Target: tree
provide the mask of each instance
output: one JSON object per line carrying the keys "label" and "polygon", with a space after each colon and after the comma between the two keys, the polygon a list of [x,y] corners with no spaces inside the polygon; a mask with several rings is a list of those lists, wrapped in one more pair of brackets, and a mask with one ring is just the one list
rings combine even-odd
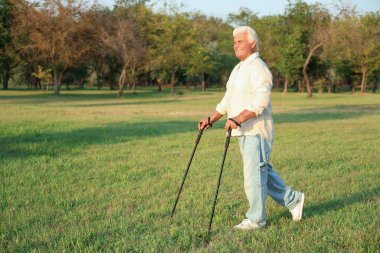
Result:
{"label": "tree", "polygon": [[213,28],[212,20],[209,21],[206,16],[197,13],[193,15],[191,20],[193,29],[192,33],[192,37],[195,38],[194,44],[191,48],[189,52],[189,58],[188,56],[186,71],[187,75],[192,76],[199,77],[201,81],[202,92],[206,91],[205,90],[205,73],[213,72],[212,71],[215,67],[213,59],[215,54],[215,43],[217,39],[217,32]]}
{"label": "tree", "polygon": [[177,6],[168,6],[167,8],[157,15],[156,20],[155,31],[152,32],[150,49],[151,55],[150,67],[156,74],[161,81],[170,78],[171,90],[173,94],[175,91],[176,73],[180,68],[184,68],[187,63],[187,58],[189,50],[191,50],[194,44],[191,34],[192,29],[190,21],[190,13],[179,13]]}
{"label": "tree", "polygon": [[15,45],[13,36],[16,31],[13,29],[12,24],[14,20],[13,9],[14,11],[14,5],[11,1],[7,0],[0,0],[0,66],[2,70],[2,77],[3,89],[8,89],[8,83],[10,78],[10,74],[11,70],[15,68],[19,64],[19,60],[17,58],[17,48]]}
{"label": "tree", "polygon": [[100,39],[109,50],[113,57],[121,64],[122,68],[118,83],[119,87],[118,96],[122,96],[127,75],[127,70],[129,70],[131,79],[136,83],[136,71],[138,66],[144,60],[146,48],[144,34],[142,33],[136,16],[143,11],[145,7],[140,4],[138,5],[127,8],[120,6],[116,8],[113,16],[109,16],[105,26],[101,27]]}
{"label": "tree", "polygon": [[90,35],[87,30],[88,26],[85,19],[81,18],[84,6],[81,1],[68,0],[63,2],[62,0],[45,0],[41,7],[37,7],[28,5],[20,5],[17,18],[19,19],[24,29],[28,31],[29,41],[24,45],[23,50],[38,50],[40,56],[51,68],[53,73],[54,87],[54,94],[58,95],[60,91],[61,81],[63,73],[70,67],[74,66],[87,52],[90,48],[82,37]]}
{"label": "tree", "polygon": [[[334,62],[338,69],[342,66],[351,66],[351,72],[361,73],[360,89],[363,94],[366,90],[366,83],[368,74],[379,69],[380,53],[380,12],[371,12],[361,16],[357,14],[355,7],[347,6],[339,6],[340,10],[339,14],[334,21],[334,28],[337,34],[333,36],[332,43],[329,48],[329,52],[334,56]],[[352,83],[352,91],[354,91],[356,85]],[[377,75],[369,75],[374,77]]]}
{"label": "tree", "polygon": [[232,24],[236,26],[246,26],[250,24],[252,24],[252,19],[258,19],[257,15],[252,12],[249,8],[244,7],[240,7],[238,13],[232,13],[228,14],[228,18],[227,19],[228,23]]}
{"label": "tree", "polygon": [[44,70],[42,66],[38,66],[38,70],[35,72],[31,74],[36,77],[41,83],[41,89],[42,91],[45,81],[46,83],[46,88],[47,92],[49,89],[49,85],[51,82],[52,81],[51,70],[49,69]]}
{"label": "tree", "polygon": [[265,16],[261,18],[256,17],[252,19],[251,24],[258,34],[260,41],[260,45],[259,49],[260,55],[266,62],[273,72],[277,72],[282,75],[284,82],[284,87],[283,91],[286,95],[290,83],[298,78],[302,67],[304,46],[301,40],[301,36],[302,32],[298,28],[298,26],[292,26],[288,25],[289,21],[286,16]]}
{"label": "tree", "polygon": [[90,36],[87,37],[87,43],[89,46],[89,50],[82,62],[89,67],[90,71],[94,73],[96,77],[96,85],[99,89],[103,86],[102,79],[107,79],[110,89],[113,90],[114,88],[115,80],[114,76],[116,75],[114,69],[116,69],[117,61],[112,57],[112,53],[106,45],[102,42],[101,37],[101,32],[108,29],[104,26],[108,25],[108,22],[104,22],[109,20],[113,13],[109,8],[98,5],[93,5],[90,9],[86,11],[82,18],[88,19],[89,27],[89,32]]}
{"label": "tree", "polygon": [[295,30],[290,35],[283,34],[281,40],[281,46],[278,51],[278,60],[276,66],[279,71],[284,77],[284,86],[283,93],[285,94],[287,93],[289,84],[294,81],[299,77],[300,71],[304,62],[303,53],[303,46],[299,39],[300,39],[300,35],[299,31]]}
{"label": "tree", "polygon": [[352,20],[351,26],[352,30],[351,34],[351,38],[346,38],[352,43],[349,47],[349,54],[352,59],[360,66],[360,71],[362,75],[360,87],[363,94],[366,90],[366,81],[368,73],[376,70],[376,66],[380,59],[380,12],[372,12],[364,15],[357,20]]}
{"label": "tree", "polygon": [[302,69],[303,76],[307,86],[308,92],[308,96],[312,98],[312,90],[309,78],[308,71],[308,66],[312,58],[316,53],[318,49],[322,47],[332,35],[330,28],[331,21],[331,17],[327,9],[325,9],[321,4],[317,3],[312,6],[311,11],[311,25],[312,25],[310,29],[312,29],[311,35],[307,43],[307,56]]}
{"label": "tree", "polygon": [[215,50],[212,58],[214,63],[214,70],[211,75],[214,76],[215,80],[220,83],[224,88],[233,67],[240,61],[236,57],[233,50],[233,27],[229,24],[219,19],[210,19],[214,25],[213,26],[216,31],[217,35],[215,45]]}
{"label": "tree", "polygon": [[[347,69],[347,66],[350,66],[350,72],[361,75],[360,85],[360,89],[363,94],[366,90],[366,83],[369,78],[375,80],[377,76],[376,74],[380,66],[380,45],[378,42],[380,39],[380,15],[379,11],[366,13],[360,16],[356,10],[356,7],[349,4],[342,4],[336,7],[339,9],[339,13],[334,21],[334,26],[336,34],[333,38],[332,43],[328,49],[333,56],[334,64],[337,69]],[[351,86],[353,93],[356,86],[353,82]],[[346,68],[342,68],[341,65],[346,66]],[[348,73],[346,70],[342,73]],[[348,81],[351,81],[350,76]],[[376,87],[376,80],[374,85]]]}

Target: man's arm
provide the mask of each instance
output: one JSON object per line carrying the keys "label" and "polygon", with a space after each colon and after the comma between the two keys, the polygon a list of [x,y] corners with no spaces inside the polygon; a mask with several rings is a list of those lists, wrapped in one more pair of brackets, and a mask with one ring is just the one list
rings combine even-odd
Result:
{"label": "man's arm", "polygon": [[[211,124],[212,124],[219,120],[222,116],[223,118],[223,114],[218,113],[220,112],[215,111],[209,118],[204,118],[199,121],[198,125],[198,129],[207,129],[211,127],[210,123]],[[210,117],[210,121],[209,119]]]}
{"label": "man's arm", "polygon": [[[231,128],[234,129],[235,129],[239,126],[235,123],[239,123],[240,125],[244,122],[248,120],[257,116],[256,113],[246,109],[243,111],[238,115],[232,118],[234,120],[227,120],[226,124],[225,125],[225,129],[227,130]],[[235,121],[237,122],[234,122]]]}
{"label": "man's arm", "polygon": [[255,112],[245,109],[244,111],[243,111],[238,115],[232,118],[235,120],[240,124],[241,124],[246,121],[257,116]]}

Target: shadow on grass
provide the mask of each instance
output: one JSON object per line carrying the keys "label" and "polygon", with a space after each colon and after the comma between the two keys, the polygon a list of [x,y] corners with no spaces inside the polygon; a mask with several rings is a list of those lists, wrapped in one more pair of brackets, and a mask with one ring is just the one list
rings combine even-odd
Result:
{"label": "shadow on grass", "polygon": [[368,115],[376,115],[380,114],[380,106],[372,104],[368,104],[364,105],[339,105],[332,107],[320,107],[316,109],[305,112],[288,113],[274,114],[273,116],[275,124],[288,123],[313,122],[329,120],[341,120],[357,118]]}
{"label": "shadow on grass", "polygon": [[304,213],[306,219],[310,217],[322,215],[325,213],[338,210],[353,205],[357,203],[366,202],[380,195],[380,186],[375,187],[375,188],[356,193],[352,195],[348,196],[343,196],[339,198],[320,203],[316,203],[309,205],[305,204]]}
{"label": "shadow on grass", "polygon": [[[305,206],[303,210],[303,219],[307,219],[316,216],[320,216],[326,213],[333,212],[350,206],[359,203],[366,202],[375,198],[380,195],[380,185],[372,189],[356,193],[352,195],[348,196],[341,196],[340,198],[334,199],[320,203],[309,203],[313,200],[308,200],[308,195],[305,196]],[[290,213],[287,211],[282,211],[282,212],[270,218],[271,221],[274,222],[279,219],[283,217],[290,217]]]}
{"label": "shadow on grass", "polygon": [[[46,103],[58,101],[88,101],[100,99],[109,99],[121,101],[127,101],[135,99],[157,99],[177,97],[181,95],[171,93],[170,90],[163,90],[161,93],[154,89],[147,89],[145,90],[139,90],[133,93],[129,91],[124,91],[123,95],[120,97],[117,96],[117,90],[104,92],[100,91],[90,90],[68,90],[70,91],[63,90],[60,95],[54,95],[52,91],[50,92],[43,91],[31,90],[20,91],[20,94],[14,94],[8,96],[6,92],[0,93],[0,101],[5,100],[12,100],[12,103],[17,104],[29,104],[40,103],[41,101]],[[199,91],[188,91],[185,93],[194,94],[205,95]],[[149,103],[149,101],[145,101],[147,102],[142,103]],[[209,92],[205,94],[209,94]]]}
{"label": "shadow on grass", "polygon": [[[161,122],[127,123],[117,123],[95,127],[77,129],[69,132],[56,132],[47,133],[43,131],[14,136],[0,137],[1,148],[0,159],[25,158],[29,156],[41,156],[45,155],[52,156],[59,155],[72,152],[72,149],[79,148],[84,149],[89,146],[93,145],[104,144],[127,143],[133,140],[143,140],[156,137],[180,133],[190,132],[194,132],[194,140],[198,134],[197,126],[197,122],[193,121],[163,121]],[[156,140],[152,140],[152,145],[162,145]]]}
{"label": "shadow on grass", "polygon": [[[185,132],[194,131],[195,136],[197,131],[196,126],[197,122],[191,121],[153,121],[151,122],[136,123],[124,122],[94,127],[77,129],[70,132],[45,132],[41,130],[15,136],[10,136],[0,137],[1,148],[0,159],[15,158],[21,158],[30,156],[47,155],[57,155],[63,152],[69,153],[71,149],[78,147],[84,148],[94,144],[113,144],[121,142],[127,142],[132,140],[143,139]],[[372,115],[380,113],[380,108],[375,105],[356,105],[354,106],[340,106],[319,108],[318,112],[296,113],[287,113],[275,115],[275,123],[279,124],[284,123],[315,122],[327,120],[340,120],[358,118],[364,115]],[[225,120],[221,120],[214,128],[222,128]],[[152,145],[161,145],[161,143],[152,143]],[[319,112],[321,110],[326,112]]]}
{"label": "shadow on grass", "polygon": [[83,104],[79,105],[75,105],[75,107],[81,107],[83,108],[90,107],[117,106],[139,105],[146,105],[150,104],[154,105],[158,104],[175,103],[175,102],[179,103],[182,101],[175,99],[162,99],[158,100],[142,101],[128,100],[124,100],[117,102],[103,103]]}

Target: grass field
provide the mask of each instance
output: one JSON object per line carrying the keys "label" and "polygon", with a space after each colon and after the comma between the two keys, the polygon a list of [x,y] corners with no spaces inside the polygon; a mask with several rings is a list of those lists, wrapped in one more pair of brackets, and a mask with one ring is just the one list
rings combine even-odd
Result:
{"label": "grass field", "polygon": [[158,94],[154,91],[145,90],[119,98],[112,91],[63,91],[59,97],[37,91],[11,91],[0,91],[0,162],[1,194],[0,198],[1,240],[0,252],[59,251],[181,252],[185,251],[202,252],[380,252],[380,94],[352,94],[316,95],[310,100],[303,94],[273,94],[272,101],[275,124],[275,140],[270,162],[289,186],[306,193],[304,219],[299,223],[293,223],[289,212],[269,198],[267,204],[268,227],[264,230],[249,232],[236,232],[231,228],[241,221],[247,208],[243,187],[242,163],[236,138],[232,140],[227,156],[210,239],[206,236],[207,228],[223,153],[225,138],[222,121],[203,134],[174,217],[168,220],[173,203],[197,135],[196,121],[213,111],[223,92],[214,91],[203,94],[185,91],[183,95]]}

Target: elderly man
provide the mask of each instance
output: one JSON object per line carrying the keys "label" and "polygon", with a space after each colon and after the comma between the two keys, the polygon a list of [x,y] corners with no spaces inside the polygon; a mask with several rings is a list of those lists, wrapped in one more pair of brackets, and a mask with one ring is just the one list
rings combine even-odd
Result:
{"label": "elderly man", "polygon": [[293,190],[284,183],[268,162],[270,156],[273,139],[273,122],[271,114],[271,105],[270,101],[272,84],[272,75],[266,64],[259,57],[259,41],[256,32],[248,26],[237,27],[233,32],[235,56],[241,60],[234,68],[227,83],[227,89],[223,98],[216,107],[216,111],[209,117],[200,120],[198,124],[199,129],[207,129],[227,112],[228,116],[225,126],[226,130],[232,129],[232,136],[237,136],[244,165],[244,187],[249,206],[245,219],[233,228],[241,230],[252,230],[266,227],[266,219],[265,210],[267,193],[273,198],[277,203],[289,209],[294,221],[300,221],[302,217],[302,212],[304,201],[304,194]]}

